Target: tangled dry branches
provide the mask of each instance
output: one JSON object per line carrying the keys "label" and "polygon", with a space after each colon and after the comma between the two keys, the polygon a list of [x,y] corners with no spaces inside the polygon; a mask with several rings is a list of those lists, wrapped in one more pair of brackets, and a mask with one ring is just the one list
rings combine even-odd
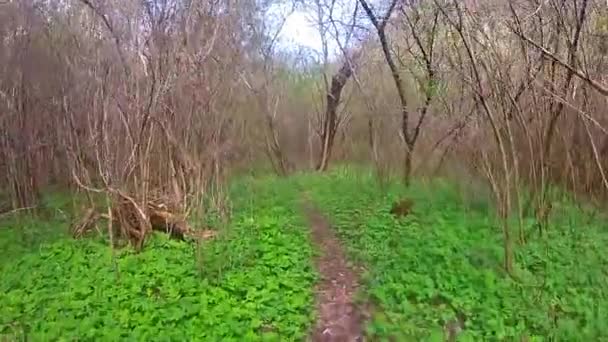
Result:
{"label": "tangled dry branches", "polygon": [[213,230],[196,230],[191,228],[183,215],[177,213],[176,206],[169,205],[158,200],[149,202],[144,207],[133,198],[121,192],[117,192],[115,198],[112,202],[107,215],[96,208],[89,208],[82,217],[71,226],[71,233],[76,238],[80,238],[95,230],[101,234],[97,224],[101,218],[111,221],[111,236],[115,239],[127,241],[138,251],[142,249],[146,238],[154,231],[166,233],[175,239],[182,240],[188,238],[196,240],[213,238],[217,233]]}

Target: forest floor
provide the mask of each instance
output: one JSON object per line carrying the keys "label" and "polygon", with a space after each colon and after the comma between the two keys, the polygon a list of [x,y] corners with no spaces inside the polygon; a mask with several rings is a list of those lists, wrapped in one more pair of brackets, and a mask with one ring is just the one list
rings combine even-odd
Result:
{"label": "forest floor", "polygon": [[315,263],[321,279],[315,287],[316,296],[317,320],[312,337],[312,341],[333,342],[339,342],[346,341],[350,342],[361,341],[363,337],[363,314],[361,309],[355,302],[355,294],[359,287],[358,276],[353,268],[348,262],[340,242],[327,220],[312,204],[306,199],[305,210],[309,219],[313,242],[320,251],[320,255],[316,257]]}
{"label": "forest floor", "polygon": [[[525,218],[522,229],[528,240],[515,246],[515,277],[507,275],[502,269],[502,235],[489,199],[482,190],[466,191],[444,180],[418,181],[406,189],[394,181],[381,188],[369,171],[340,167],[326,174],[298,174],[283,180],[272,177],[242,177],[231,184],[229,195],[233,214],[226,225],[215,219],[190,223],[196,228],[215,227],[218,236],[201,244],[176,241],[160,233],[153,236],[139,254],[129,248],[109,249],[106,236],[95,234],[76,241],[66,234],[72,218],[78,215],[69,208],[73,197],[54,192],[45,197],[41,216],[8,215],[0,218],[0,340],[119,340],[294,341],[443,341],[448,333],[457,332],[458,341],[599,341],[608,338],[608,255],[605,251],[608,241],[605,222],[599,215],[574,203],[567,195],[556,196],[549,228],[544,236],[538,236],[534,218]],[[392,204],[406,197],[415,204],[406,217],[394,217],[390,212]],[[512,223],[513,236],[519,236],[517,221]]]}

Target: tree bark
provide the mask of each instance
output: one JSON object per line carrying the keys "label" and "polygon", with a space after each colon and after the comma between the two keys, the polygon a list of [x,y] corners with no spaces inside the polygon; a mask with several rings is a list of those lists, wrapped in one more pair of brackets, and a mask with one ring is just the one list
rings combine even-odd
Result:
{"label": "tree bark", "polygon": [[338,124],[337,110],[340,103],[341,95],[342,91],[348,80],[353,75],[353,64],[350,58],[346,58],[342,66],[336,74],[332,77],[331,84],[327,97],[326,109],[323,121],[323,127],[321,137],[321,148],[320,157],[317,166],[317,171],[324,171],[328,169]]}

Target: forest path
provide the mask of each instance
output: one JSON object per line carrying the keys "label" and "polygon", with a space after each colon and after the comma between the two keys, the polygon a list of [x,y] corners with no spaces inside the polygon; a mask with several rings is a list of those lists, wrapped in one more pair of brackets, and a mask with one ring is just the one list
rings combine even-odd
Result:
{"label": "forest path", "polygon": [[305,195],[304,207],[311,231],[312,241],[318,248],[320,253],[314,260],[321,277],[315,288],[318,317],[310,337],[312,341],[335,342],[344,342],[363,341],[363,328],[364,314],[354,302],[354,297],[359,285],[358,276],[349,265],[340,241],[336,236],[327,220]]}

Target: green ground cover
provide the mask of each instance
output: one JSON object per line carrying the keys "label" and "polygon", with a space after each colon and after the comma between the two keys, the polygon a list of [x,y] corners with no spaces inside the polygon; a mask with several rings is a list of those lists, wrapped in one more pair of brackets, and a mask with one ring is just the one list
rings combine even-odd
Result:
{"label": "green ground cover", "polygon": [[[317,276],[312,264],[314,249],[310,242],[307,224],[299,205],[304,191],[329,219],[353,262],[366,269],[361,276],[363,287],[357,299],[367,304],[374,316],[365,326],[371,340],[442,341],[444,323],[465,316],[465,327],[458,341],[540,341],[602,341],[608,336],[608,257],[604,251],[608,242],[605,222],[589,216],[565,199],[558,202],[546,237],[534,235],[533,220],[525,219],[530,237],[527,244],[516,248],[516,280],[502,270],[502,237],[485,190],[476,190],[473,196],[463,197],[457,188],[445,181],[417,182],[407,190],[394,181],[382,190],[367,171],[340,168],[327,174],[301,174],[282,181],[271,177],[243,177],[231,187],[232,218],[216,238],[199,247],[156,235],[139,255],[128,248],[117,250],[114,258],[103,237],[75,241],[65,236],[70,217],[67,199],[59,195],[45,200],[50,213],[37,219],[13,215],[0,219],[0,339],[57,340],[140,340],[277,341],[304,340],[314,321],[313,286]],[[404,218],[395,218],[389,213],[392,203],[407,196],[414,201],[413,213]]]}
{"label": "green ground cover", "polygon": [[[530,242],[516,251],[518,281],[502,272],[502,236],[487,199],[481,196],[464,201],[455,187],[440,181],[427,184],[417,183],[407,190],[395,184],[389,185],[384,192],[369,174],[342,168],[326,176],[301,176],[299,182],[303,187],[311,189],[314,200],[330,219],[349,252],[349,256],[368,270],[362,277],[365,287],[362,297],[373,305],[375,314],[367,329],[373,339],[395,338],[400,341],[443,340],[442,324],[460,316],[466,316],[464,332],[458,338],[462,341],[520,340],[526,336],[531,341],[599,341],[608,337],[608,270],[608,258],[605,252],[608,241],[605,222],[590,218],[566,202],[557,203],[556,215],[545,238],[531,237]],[[398,220],[388,213],[394,201],[405,197],[415,200],[413,214]],[[529,233],[535,230],[529,225]]]}
{"label": "green ground cover", "polygon": [[[241,182],[234,186],[232,193],[234,212],[233,220],[216,239],[206,243],[198,250],[193,244],[173,241],[159,234],[148,242],[143,252],[137,254],[128,249],[119,250],[114,263],[112,253],[103,239],[70,240],[62,239],[14,248],[2,256],[0,287],[0,335],[15,339],[27,336],[28,340],[113,340],[124,339],[147,340],[199,340],[220,341],[266,340],[270,341],[299,340],[307,333],[313,318],[313,283],[315,279],[311,261],[312,250],[304,221],[297,208],[297,192],[276,180],[266,179],[261,181]],[[18,221],[0,221],[2,246],[15,245],[22,226],[12,226]],[[37,222],[46,228],[55,224],[55,230],[64,231],[66,222],[59,219]]]}

